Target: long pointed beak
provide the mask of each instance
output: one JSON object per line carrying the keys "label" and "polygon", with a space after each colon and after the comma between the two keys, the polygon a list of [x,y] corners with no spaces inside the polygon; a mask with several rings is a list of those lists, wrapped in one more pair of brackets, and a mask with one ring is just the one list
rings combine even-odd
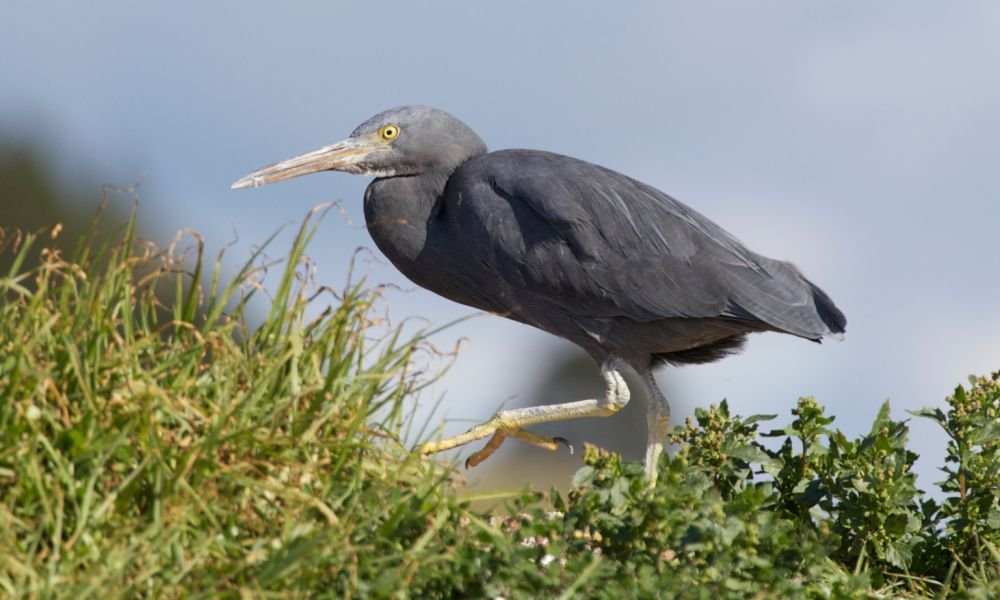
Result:
{"label": "long pointed beak", "polygon": [[344,170],[357,163],[374,149],[357,139],[348,139],[338,143],[261,168],[240,179],[231,185],[231,189],[253,188],[307,174],[328,170]]}

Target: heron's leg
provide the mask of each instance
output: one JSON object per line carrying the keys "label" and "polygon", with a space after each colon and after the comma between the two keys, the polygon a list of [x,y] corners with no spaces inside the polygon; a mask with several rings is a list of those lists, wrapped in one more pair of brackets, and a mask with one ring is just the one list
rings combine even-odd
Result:
{"label": "heron's leg", "polygon": [[645,461],[646,473],[651,485],[655,483],[658,474],[657,467],[659,458],[667,441],[670,418],[670,409],[668,401],[658,387],[650,370],[644,370],[639,372],[645,385],[648,397],[647,416],[647,447]]}
{"label": "heron's leg", "polygon": [[435,442],[429,442],[418,448],[421,454],[429,454],[451,449],[493,435],[486,448],[470,457],[470,465],[479,464],[499,447],[507,437],[515,437],[536,445],[554,449],[558,438],[547,438],[519,430],[524,426],[583,417],[605,416],[613,414],[625,406],[630,398],[629,389],[620,371],[626,366],[616,360],[602,365],[601,370],[606,386],[604,398],[590,399],[545,406],[539,406],[500,411],[487,421],[459,435]]}

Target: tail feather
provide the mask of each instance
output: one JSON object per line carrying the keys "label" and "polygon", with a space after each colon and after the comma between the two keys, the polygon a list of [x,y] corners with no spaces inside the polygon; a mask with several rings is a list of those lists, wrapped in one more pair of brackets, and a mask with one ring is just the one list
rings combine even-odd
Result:
{"label": "tail feather", "polygon": [[701,364],[713,362],[739,352],[743,347],[746,340],[746,334],[742,333],[715,341],[709,344],[685,350],[653,354],[652,363],[653,368],[666,364],[678,365],[685,364]]}
{"label": "tail feather", "polygon": [[833,301],[825,292],[815,285],[810,282],[809,284],[811,288],[815,305],[820,318],[833,334],[842,334],[846,332],[846,327],[847,321],[845,316],[842,311],[837,308]]}

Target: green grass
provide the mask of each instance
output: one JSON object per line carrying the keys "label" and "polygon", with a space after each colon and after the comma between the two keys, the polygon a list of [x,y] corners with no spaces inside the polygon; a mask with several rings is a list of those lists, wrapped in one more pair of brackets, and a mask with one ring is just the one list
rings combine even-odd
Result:
{"label": "green grass", "polygon": [[[660,481],[650,489],[638,465],[591,447],[568,495],[519,491],[492,515],[473,511],[450,466],[418,458],[401,441],[415,397],[445,364],[425,341],[427,331],[406,335],[390,325],[378,289],[350,280],[336,293],[313,282],[304,252],[317,224],[310,215],[281,265],[264,261],[262,247],[233,278],[224,278],[219,261],[206,259],[196,236],[187,251],[162,250],[134,238],[134,220],[115,236],[84,236],[72,256],[61,256],[46,231],[28,235],[3,232],[0,248],[14,263],[0,285],[0,597],[178,597],[622,598],[633,597],[997,597],[1000,593],[1000,385],[996,376],[975,379],[948,399],[948,408],[923,411],[951,436],[940,506],[917,490],[905,422],[892,420],[886,404],[867,435],[852,440],[831,427],[832,420],[812,399],[801,400],[788,425],[762,435],[757,428],[772,417],[733,417],[724,403],[698,412],[697,419],[674,431],[683,449],[662,460]],[[265,276],[278,278],[263,321],[251,328],[247,308]],[[761,435],[777,437],[778,451],[759,443]]]}

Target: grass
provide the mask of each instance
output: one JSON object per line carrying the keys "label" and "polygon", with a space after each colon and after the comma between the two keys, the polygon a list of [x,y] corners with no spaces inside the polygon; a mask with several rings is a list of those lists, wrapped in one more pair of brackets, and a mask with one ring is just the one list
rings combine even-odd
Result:
{"label": "grass", "polygon": [[[948,408],[922,412],[950,434],[943,504],[925,499],[910,470],[916,456],[906,448],[907,426],[884,407],[867,435],[848,440],[814,400],[802,399],[787,426],[762,434],[757,428],[773,416],[735,417],[724,403],[698,412],[697,418],[673,432],[683,449],[662,461],[656,488],[648,487],[640,466],[591,447],[568,495],[514,492],[508,506],[492,515],[473,511],[450,467],[418,458],[400,442],[412,400],[444,364],[419,331],[408,336],[389,324],[379,290],[350,280],[338,292],[316,285],[305,252],[318,220],[310,214],[282,263],[265,262],[262,246],[233,277],[226,277],[193,236],[187,249],[160,249],[136,239],[134,219],[115,236],[84,236],[70,257],[55,250],[52,231],[2,234],[0,249],[14,260],[0,286],[0,596],[45,598],[174,597],[622,598],[627,597],[998,597],[1000,576],[1000,376],[977,378],[948,398]],[[265,317],[251,328],[247,308],[265,276],[279,277]],[[777,451],[759,443],[761,434],[785,440]]]}

